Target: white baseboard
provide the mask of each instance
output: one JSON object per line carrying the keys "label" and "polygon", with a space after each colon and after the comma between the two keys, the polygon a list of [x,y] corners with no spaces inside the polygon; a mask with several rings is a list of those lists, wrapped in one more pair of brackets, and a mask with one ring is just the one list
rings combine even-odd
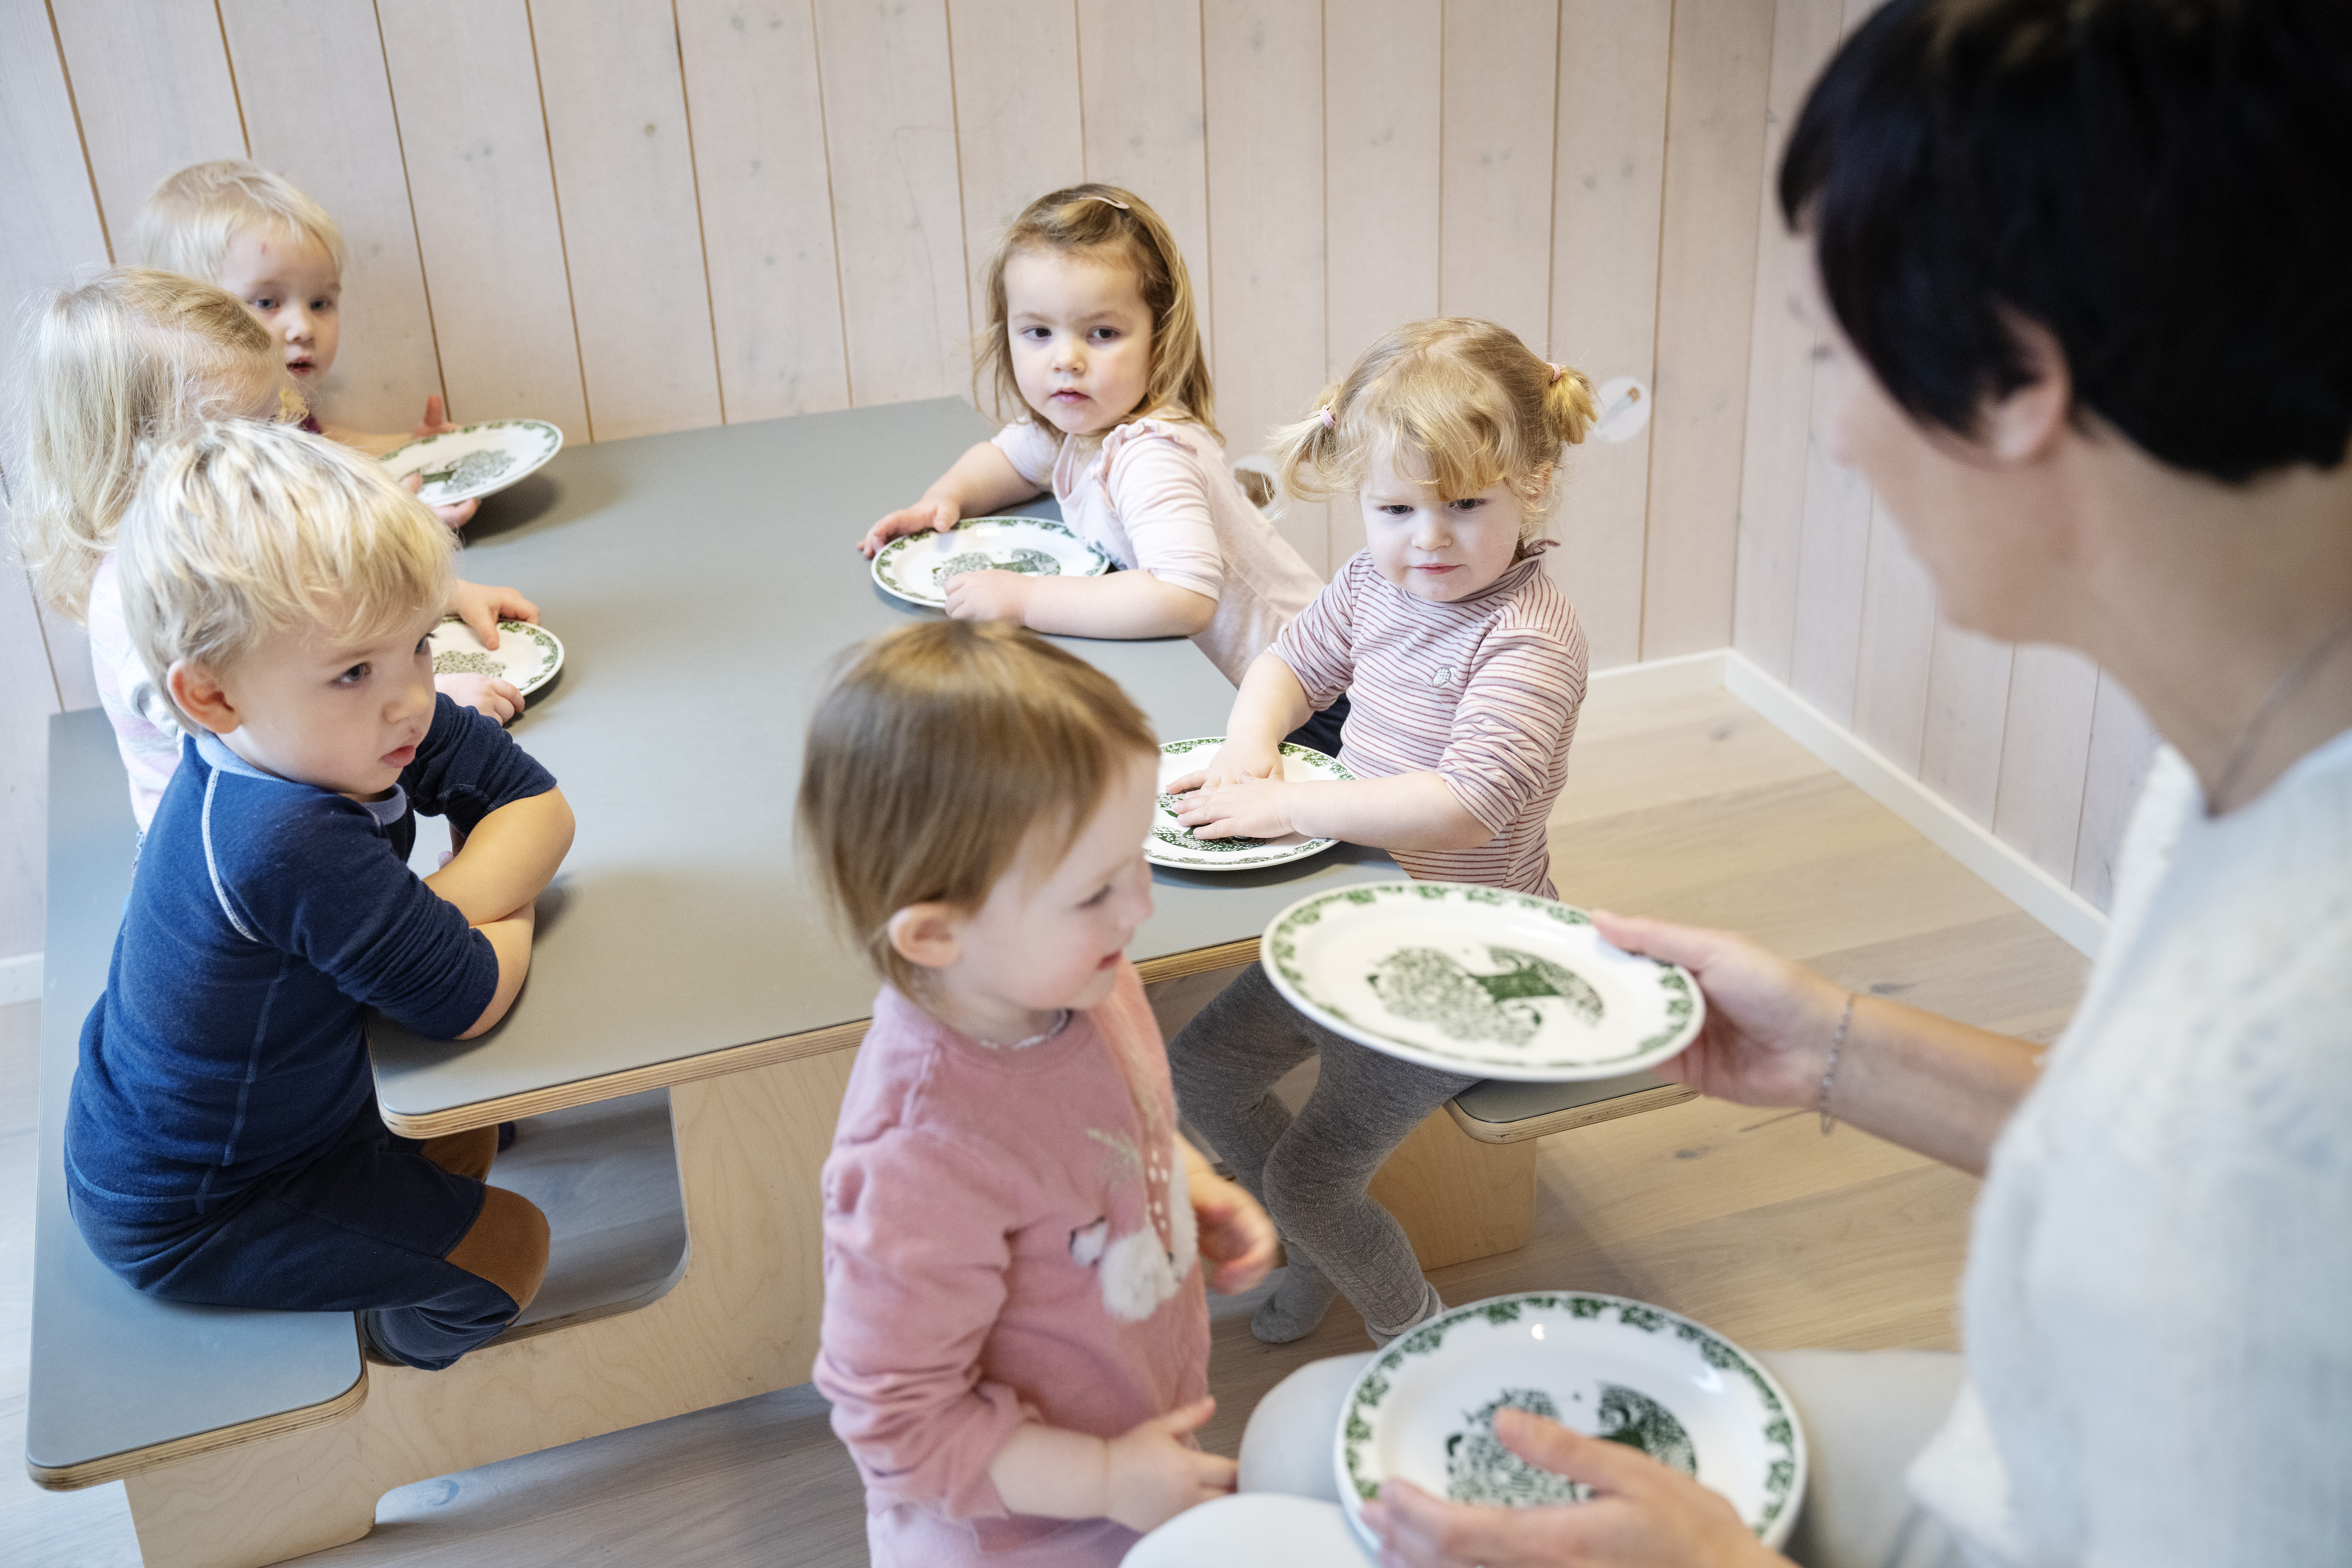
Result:
{"label": "white baseboard", "polygon": [[37,952],[0,958],[0,1006],[40,1000],[42,994],[43,953]]}
{"label": "white baseboard", "polygon": [[1585,702],[1611,704],[1643,701],[1718,689],[1726,685],[1725,667],[1731,649],[1718,648],[1697,653],[1615,667],[1593,672],[1589,678]]}
{"label": "white baseboard", "polygon": [[1723,650],[1723,685],[1758,712],[2085,955],[2096,957],[2106,931],[2106,916],[2063,883],[1954,806],[1736,650]]}

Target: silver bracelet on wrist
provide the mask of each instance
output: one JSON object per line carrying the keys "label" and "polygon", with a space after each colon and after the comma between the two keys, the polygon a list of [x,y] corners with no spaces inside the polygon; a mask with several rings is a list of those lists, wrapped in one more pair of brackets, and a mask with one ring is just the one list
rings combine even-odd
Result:
{"label": "silver bracelet on wrist", "polygon": [[1835,1126],[1835,1118],[1830,1108],[1832,1087],[1843,1047],[1847,1038],[1856,1001],[1856,994],[1850,991],[1846,996],[1843,1009],[1831,1045],[1821,1083],[1817,1104],[1821,1131],[1823,1136],[1830,1134]]}

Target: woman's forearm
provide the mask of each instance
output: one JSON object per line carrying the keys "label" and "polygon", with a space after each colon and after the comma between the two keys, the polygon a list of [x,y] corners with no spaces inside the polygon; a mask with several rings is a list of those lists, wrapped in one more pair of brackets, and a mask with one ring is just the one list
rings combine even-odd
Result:
{"label": "woman's forearm", "polygon": [[1832,1079],[1827,1110],[1863,1130],[1977,1175],[1985,1173],[1992,1142],[2040,1074],[2043,1048],[2031,1042],[1968,1026],[1944,1016],[1867,994],[1857,994],[1853,1019]]}
{"label": "woman's forearm", "polygon": [[1129,638],[1194,635],[1208,625],[1215,614],[1215,601],[1201,594],[1160,581],[1146,570],[1113,572],[1100,576],[1039,578],[1028,585],[1024,624],[1039,632],[1104,638]]}
{"label": "woman's forearm", "polygon": [[458,907],[471,925],[480,926],[500,919],[530,902],[551,881],[572,843],[574,818],[560,790],[550,790],[542,795],[510,803],[488,814],[476,825],[448,864],[425,879],[437,895]]}
{"label": "woman's forearm", "polygon": [[1391,850],[1435,852],[1472,849],[1491,840],[1495,835],[1464,806],[1440,774],[1424,771],[1380,779],[1290,784],[1290,816],[1295,830],[1313,837],[1332,837]]}

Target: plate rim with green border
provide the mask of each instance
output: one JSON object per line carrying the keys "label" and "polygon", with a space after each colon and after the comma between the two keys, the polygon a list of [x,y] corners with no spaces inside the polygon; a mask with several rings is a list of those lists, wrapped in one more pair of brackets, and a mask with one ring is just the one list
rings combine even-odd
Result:
{"label": "plate rim with green border", "polygon": [[[1145,858],[1151,864],[1168,868],[1214,873],[1260,868],[1306,859],[1336,847],[1338,838],[1314,837],[1257,854],[1234,853],[1232,857],[1210,860],[1169,858],[1161,846],[1176,845],[1158,821],[1159,813],[1166,808],[1156,801],[1154,821],[1144,845]],[[1329,782],[1355,782],[1356,776],[1338,758],[1300,743],[1287,741],[1281,743],[1281,755],[1321,763],[1336,776]],[[1223,746],[1224,735],[1195,737],[1163,742],[1160,748],[1162,757],[1178,756],[1208,746]],[[1192,838],[1179,826],[1176,831]],[[1216,843],[1193,838],[1194,843]]]}
{"label": "plate rim with green border", "polygon": [[[503,619],[498,622],[502,639],[509,634],[519,634],[541,646],[548,658],[528,681],[516,680],[512,683],[526,697],[545,687],[562,670],[567,652],[557,635],[539,624]],[[447,613],[435,627],[436,633],[453,624],[463,626],[462,616]],[[436,650],[435,657],[436,667],[441,655]],[[485,657],[496,658],[495,653],[486,653]],[[436,676],[445,672],[436,669]]]}
{"label": "plate rim with green border", "polygon": [[1060,520],[1022,515],[996,515],[961,519],[945,530],[928,530],[894,538],[877,552],[869,566],[869,575],[879,589],[903,601],[930,608],[944,607],[944,595],[927,595],[894,582],[886,571],[886,563],[893,564],[915,544],[945,532],[954,532],[982,524],[1020,524],[1038,528],[1065,537],[1089,553],[1094,565],[1090,571],[1076,573],[1064,572],[1057,575],[1088,577],[1105,575],[1113,565],[1108,554]]}
{"label": "plate rim with green border", "polygon": [[[471,422],[450,430],[414,438],[380,455],[380,460],[391,468],[401,455],[446,439],[485,430],[523,426],[543,430],[553,438],[538,456],[526,459],[519,468],[506,470],[483,486],[446,492],[428,500],[426,504],[438,506],[457,504],[465,500],[490,495],[508,488],[538,470],[560,452],[564,444],[563,432],[552,421],[520,416]],[[395,474],[395,478],[404,479],[407,474]]]}
{"label": "plate rim with green border", "polygon": [[1507,1292],[1450,1309],[1403,1335],[1368,1360],[1344,1396],[1333,1440],[1335,1479],[1343,1507],[1359,1537],[1368,1535],[1360,1517],[1360,1503],[1379,1497],[1380,1483],[1357,1458],[1377,1437],[1377,1426],[1368,1417],[1396,1386],[1396,1374],[1409,1359],[1437,1352],[1453,1329],[1476,1320],[1496,1328],[1516,1322],[1532,1308],[1597,1321],[1607,1311],[1616,1310],[1618,1326],[1652,1334],[1669,1329],[1718,1373],[1744,1374],[1759,1397],[1767,1420],[1761,1433],[1769,1452],[1778,1448],[1780,1457],[1769,1458],[1764,1482],[1765,1501],[1760,1518],[1743,1521],[1766,1546],[1777,1549],[1786,1543],[1801,1509],[1810,1458],[1801,1416],[1785,1388],[1755,1357],[1729,1338],[1670,1309],[1605,1292],[1567,1289]]}
{"label": "plate rim with green border", "polygon": [[1530,1066],[1523,1057],[1441,1051],[1384,1033],[1333,1004],[1309,994],[1297,963],[1297,931],[1318,922],[1334,907],[1367,907],[1387,898],[1411,897],[1439,903],[1451,900],[1490,907],[1519,906],[1570,926],[1590,926],[1590,912],[1577,907],[1510,889],[1461,882],[1397,879],[1314,892],[1276,911],[1261,936],[1261,961],[1270,980],[1289,1003],[1314,1022],[1382,1053],[1442,1070],[1513,1081],[1572,1082],[1618,1077],[1654,1066],[1685,1049],[1705,1022],[1705,1000],[1695,977],[1680,964],[1635,953],[1624,957],[1657,967],[1668,1027],[1645,1037],[1624,1054],[1565,1067],[1556,1062]]}

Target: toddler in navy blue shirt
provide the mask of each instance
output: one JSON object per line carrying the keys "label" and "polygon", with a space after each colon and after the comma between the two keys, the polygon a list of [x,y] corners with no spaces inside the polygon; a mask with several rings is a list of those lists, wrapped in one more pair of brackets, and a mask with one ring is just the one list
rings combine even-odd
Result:
{"label": "toddler in navy blue shirt", "polygon": [[[547,1225],[532,1204],[484,1183],[495,1151],[495,1128],[421,1142],[392,1134],[379,1118],[361,1021],[371,1005],[427,1037],[468,1038],[492,1027],[513,1002],[529,965],[534,903],[570,847],[573,819],[553,780],[490,720],[436,695],[427,641],[450,592],[452,535],[374,460],[284,426],[209,424],[153,451],[116,544],[126,622],[141,658],[180,713],[189,738],[143,844],[103,997],[85,1024],[65,1140],[68,1190],[77,1223],[96,1255],[142,1290],[177,1300],[288,1310],[353,1310],[373,1354],[421,1368],[443,1368],[509,1324],[535,1294],[546,1268]],[[416,811],[445,816],[465,833],[462,850],[430,879],[407,869]]]}

